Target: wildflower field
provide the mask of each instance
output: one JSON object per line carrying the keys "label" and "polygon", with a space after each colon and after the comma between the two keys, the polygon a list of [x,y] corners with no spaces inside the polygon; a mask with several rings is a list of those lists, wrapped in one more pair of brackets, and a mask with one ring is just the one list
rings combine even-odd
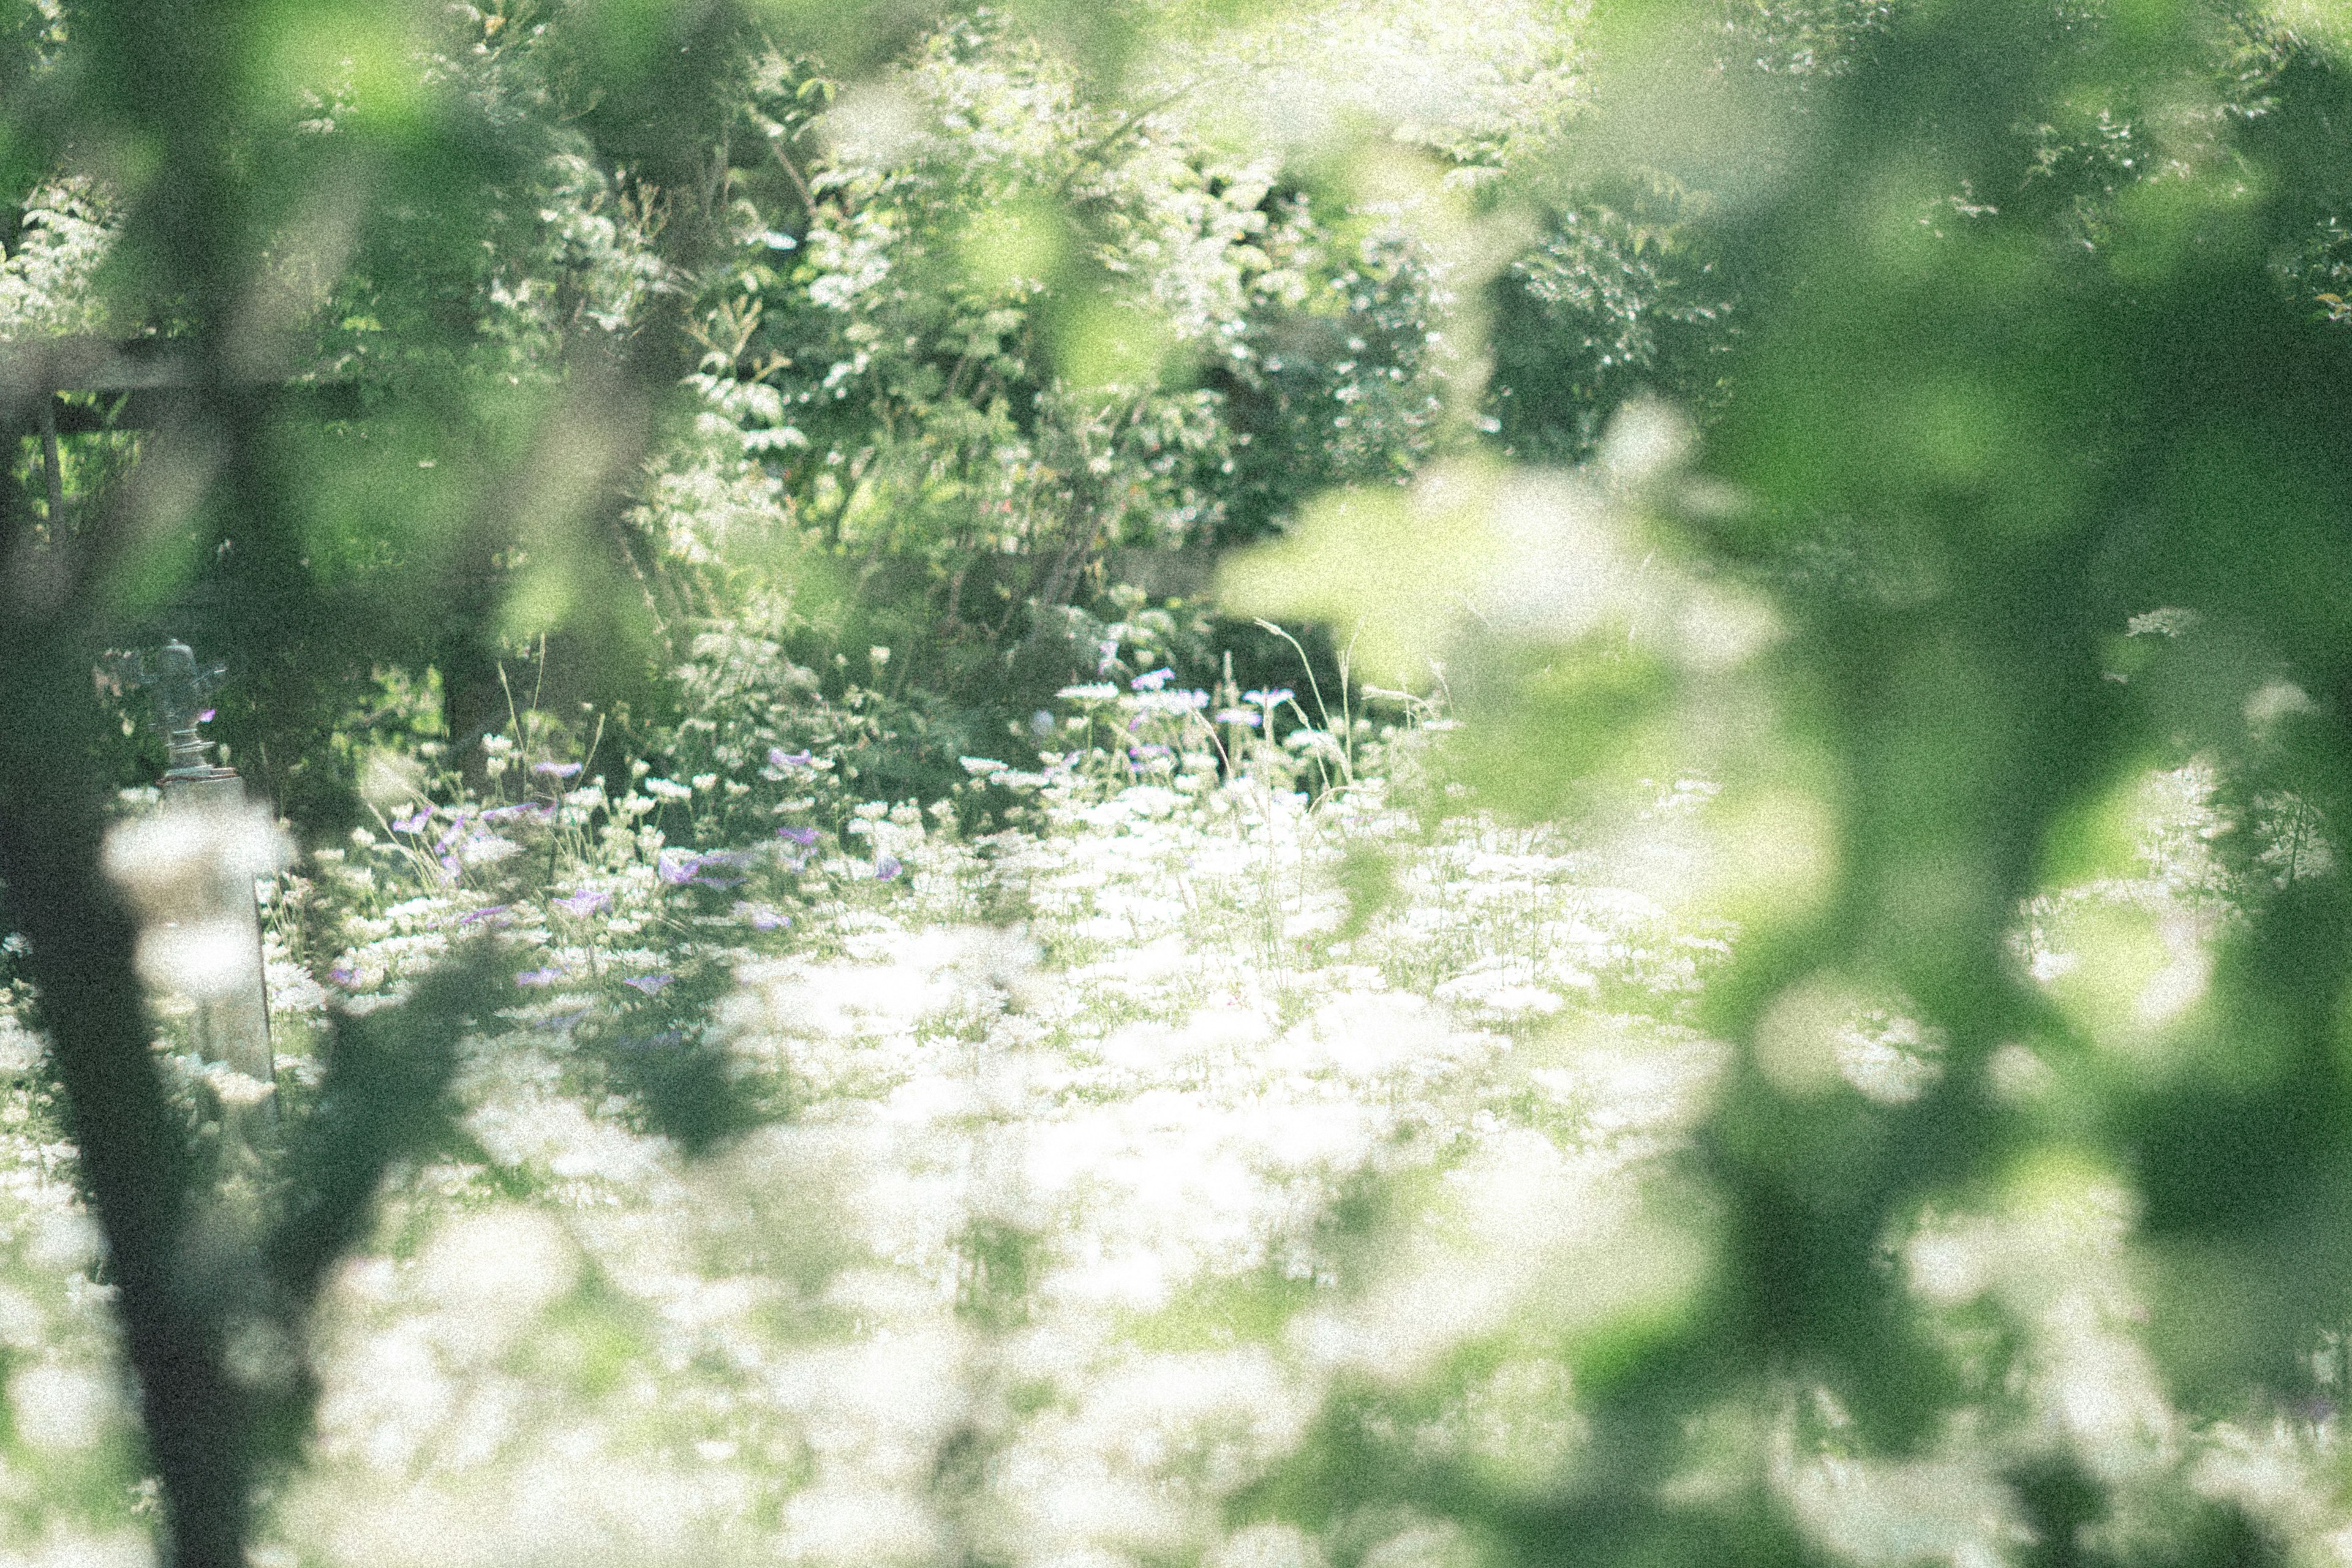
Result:
{"label": "wildflower field", "polygon": [[[785,823],[767,843],[693,849],[697,806],[729,780],[586,777],[583,763],[499,749],[504,802],[410,800],[269,894],[268,971],[287,1119],[302,1116],[321,1010],[363,1014],[468,943],[511,974],[511,996],[465,1041],[459,1138],[397,1171],[369,1244],[341,1266],[329,1309],[318,1458],[272,1509],[263,1552],[332,1563],[790,1560],[861,1563],[1237,1551],[1306,1561],[1321,1549],[1298,1529],[1230,1518],[1235,1499],[1277,1481],[1347,1390],[1413,1387],[1470,1353],[1481,1365],[1429,1429],[1529,1489],[1572,1455],[1568,1371],[1541,1351],[1550,1311],[1585,1320],[1656,1310],[1696,1266],[1642,1210],[1625,1173],[1675,1136],[1718,1054],[1677,1017],[1720,942],[1642,889],[1702,785],[1661,790],[1649,841],[1602,848],[1449,812],[1423,773],[1416,710],[1310,727],[1289,690],[1254,691],[1216,711],[1160,671],[1066,689],[1056,740],[1028,769],[969,758],[967,789],[933,805],[860,804],[841,834]],[[10,1122],[11,1342],[38,1352],[14,1386],[21,1547],[137,1555],[135,1467],[91,1254],[26,1036],[16,1032]],[[182,1102],[236,1181],[236,1076],[180,1054]],[[1345,1523],[1418,1557],[1450,1550],[1443,1519],[1381,1510]],[[723,1074],[752,1113],[726,1128],[695,1123],[694,1075]],[[772,794],[814,786],[831,760],[773,749],[752,784]],[[959,811],[1018,825],[964,831]],[[1377,899],[1347,873],[1382,867]],[[1601,1259],[1622,1278],[1576,1281]]]}
{"label": "wildflower field", "polygon": [[[311,1115],[322,1019],[394,1006],[436,963],[491,964],[505,992],[461,1042],[449,1133],[389,1172],[369,1232],[335,1269],[314,1331],[320,1393],[312,1458],[264,1500],[255,1563],[443,1565],[581,1563],[1471,1564],[1491,1553],[1497,1510],[1530,1510],[1594,1462],[1576,1367],[1694,1309],[1722,1239],[1708,1199],[1676,1167],[1727,1070],[1725,1047],[1691,1025],[1692,1000],[1738,934],[1693,897],[1722,847],[1705,780],[1644,781],[1608,834],[1499,822],[1431,767],[1452,724],[1401,693],[1360,714],[1318,711],[1287,689],[1212,694],[1122,667],[1107,648],[1104,679],[1066,689],[1033,766],[967,757],[968,784],[939,801],[855,804],[837,832],[787,820],[765,840],[696,846],[733,785],[786,818],[809,816],[833,760],[772,746],[750,778],[613,778],[499,735],[488,801],[448,776],[263,888],[281,1119]],[[2053,1440],[2080,1445],[2158,1501],[2174,1487],[2242,1502],[2317,1549],[2346,1521],[2326,1499],[2336,1426],[2324,1413],[2255,1426],[2184,1419],[2133,1341],[2127,1194],[2096,1188],[2002,1214],[1926,1218],[1888,1261],[1963,1349],[1991,1302],[2020,1324],[2006,1393],[1935,1458],[1872,1465],[1851,1456],[1828,1392],[1783,1386],[1761,1447],[1732,1444],[1691,1486],[1771,1489],[1816,1539],[1859,1561],[1992,1563],[2031,1533],[1994,1477]],[[150,1510],[98,1256],[32,1037],[9,1020],[2,1315],[11,1355],[5,1501],[11,1553],[42,1565],[147,1562]],[[2210,852],[2212,779],[2194,772],[2150,777],[2137,807],[2138,869],[2037,900],[2012,930],[2019,963],[2061,994],[2086,926],[2153,912],[2174,953],[2135,1004],[2156,1022],[2196,991],[2200,943],[2229,913]],[[1937,1034],[1873,997],[1810,995],[1832,1051],[1780,1070],[1828,1073],[1862,1102],[1907,1105],[1943,1074]],[[214,1164],[222,1226],[257,1202],[278,1131],[252,1115],[261,1087],[185,1049],[171,1057],[176,1101]],[[2021,1047],[1993,1068],[2021,1104],[2046,1094],[2049,1068]]]}

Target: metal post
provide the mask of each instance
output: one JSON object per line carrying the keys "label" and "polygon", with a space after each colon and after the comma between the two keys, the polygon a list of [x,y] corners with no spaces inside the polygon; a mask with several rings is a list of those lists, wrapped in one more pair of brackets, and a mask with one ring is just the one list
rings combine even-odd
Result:
{"label": "metal post", "polygon": [[195,1047],[202,1058],[226,1066],[267,1089],[260,1102],[264,1121],[275,1119],[275,1076],[252,855],[246,851],[254,808],[247,801],[242,778],[232,769],[210,763],[199,727],[213,712],[205,700],[223,671],[199,668],[188,646],[173,640],[145,674],[169,750],[169,765],[163,776],[158,826],[180,827],[187,842],[215,846],[206,875],[174,879],[173,908],[153,911],[163,931],[204,931],[223,954],[234,956],[194,997]]}

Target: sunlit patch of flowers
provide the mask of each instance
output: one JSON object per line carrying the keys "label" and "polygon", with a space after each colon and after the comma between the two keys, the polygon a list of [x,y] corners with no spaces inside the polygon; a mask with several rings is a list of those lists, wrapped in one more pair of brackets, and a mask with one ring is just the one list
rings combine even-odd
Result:
{"label": "sunlit patch of flowers", "polygon": [[[383,1007],[457,942],[486,933],[509,960],[511,984],[464,1058],[462,1140],[394,1184],[372,1243],[341,1269],[324,1321],[318,1455],[267,1510],[264,1553],[330,1564],[775,1559],[814,1563],[1319,1560],[1370,1533],[1402,1561],[1460,1551],[1455,1524],[1397,1510],[1306,1526],[1235,1520],[1232,1500],[1307,1458],[1335,1398],[1367,1411],[1366,1441],[1460,1465],[1507,1494],[1539,1500],[1581,1462],[1584,1431],[1564,1346],[1687,1302],[1709,1268],[1704,1215],[1654,1175],[1706,1105],[1725,1052],[1686,1025],[1688,997],[1729,936],[1677,909],[1651,847],[1445,811],[1422,764],[1427,708],[1327,716],[1286,690],[1202,690],[1160,668],[1067,690],[1043,752],[964,759],[949,799],[854,804],[835,829],[789,821],[731,845],[692,837],[698,799],[549,770],[528,800],[404,805],[275,895],[268,937],[285,1083],[315,1082],[307,1045],[325,1010]],[[2025,1208],[1926,1217],[1895,1254],[1924,1309],[1959,1337],[1988,1301],[2019,1322],[2024,1349],[2004,1453],[2069,1445],[2162,1475],[2189,1437],[2123,1329],[2137,1307],[2119,1258],[2127,1212]],[[129,1489],[128,1431],[83,1254],[37,1239],[80,1223],[58,1171],[69,1158],[25,1079],[0,1088],[0,1338],[47,1416],[20,1420],[6,1459]],[[1981,1452],[1865,1467],[1836,1459],[1834,1402],[1782,1426],[1771,1480],[1815,1537],[1866,1560],[1924,1530],[1958,1561],[2018,1539]],[[1832,1019],[1823,1091],[1899,1104],[1938,1069],[1938,1045],[1893,1010],[1856,1003]],[[662,1086],[699,1062],[757,1114],[692,1158],[662,1111]],[[2213,1436],[2211,1488],[2318,1472],[2309,1442]],[[1690,780],[1662,785],[1642,821],[1682,833],[1709,794]],[[751,758],[751,772],[822,774],[814,753]],[[1995,1063],[2000,1093],[2036,1093],[2032,1064]],[[33,1054],[0,1010],[0,1068]],[[477,832],[516,846],[496,857],[453,853]]]}
{"label": "sunlit patch of flowers", "polygon": [[[964,757],[955,797],[855,805],[835,830],[790,821],[732,847],[687,837],[691,805],[647,773],[615,794],[594,780],[537,808],[416,805],[317,868],[343,940],[310,1005],[379,1006],[461,938],[488,927],[512,958],[510,1004],[470,1051],[462,1086],[472,1154],[414,1173],[335,1295],[320,1458],[271,1516],[283,1548],[332,1561],[424,1559],[395,1528],[423,1482],[481,1552],[676,1558],[782,1548],[801,1562],[933,1561],[971,1547],[1026,1563],[1110,1552],[1221,1551],[1224,1501],[1297,1449],[1335,1381],[1386,1355],[1422,1362],[1498,1331],[1543,1280],[1521,1268],[1468,1314],[1427,1319],[1365,1289],[1385,1255],[1419,1279],[1409,1235],[1334,1231],[1334,1204],[1360,1181],[1453,1180],[1475,1214],[1520,1176],[1495,1152],[1529,1138],[1596,1180],[1643,1147],[1626,1129],[1670,1124],[1675,1095],[1613,1104],[1607,1077],[1546,1034],[1567,1017],[1602,1016],[1617,1047],[1672,1051],[1678,1084],[1710,1070],[1654,976],[1674,972],[1679,928],[1641,892],[1593,886],[1594,859],[1558,835],[1465,819],[1426,826],[1413,722],[1308,724],[1290,692],[1211,693],[1160,668],[1069,690],[1049,749],[1027,758]],[[632,1087],[696,1052],[713,1052],[766,1123],[703,1160],[685,1160]],[[1343,863],[1376,850],[1396,862],[1391,898],[1359,908],[1339,880]],[[1202,1342],[1192,1323],[1223,1297],[1277,1304],[1241,1337]],[[1445,1243],[1451,1269],[1488,1256],[1483,1218]],[[754,772],[816,775],[822,758],[776,747]],[[949,1445],[979,1445],[989,1463],[942,1480]],[[1607,1113],[1616,1154],[1579,1152]],[[505,855],[461,852],[478,832],[513,843]],[[1537,1358],[1525,1376],[1558,1387],[1558,1363]],[[1509,1415],[1549,1432],[1557,1412]]]}

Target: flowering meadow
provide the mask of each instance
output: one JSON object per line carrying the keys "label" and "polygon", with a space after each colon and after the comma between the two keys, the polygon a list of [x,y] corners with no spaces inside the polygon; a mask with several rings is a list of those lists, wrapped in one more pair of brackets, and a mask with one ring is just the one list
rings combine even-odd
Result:
{"label": "flowering meadow", "polygon": [[[497,963],[510,994],[464,1039],[455,1140],[393,1170],[366,1241],[337,1268],[316,1331],[321,1393],[311,1462],[266,1496],[254,1563],[416,1568],[611,1562],[1445,1568],[1486,1561],[1497,1507],[1530,1507],[1596,1458],[1579,1406],[1579,1359],[1687,1310],[1715,1265],[1718,1220],[1675,1163],[1727,1067],[1725,1049],[1689,1024],[1691,998],[1738,933],[1696,913],[1688,893],[1715,853],[1705,781],[1648,781],[1609,834],[1508,825],[1477,810],[1435,764],[1454,726],[1426,701],[1356,692],[1370,712],[1331,712],[1287,689],[1208,692],[1114,665],[1065,691],[1028,765],[967,757],[968,784],[937,802],[861,802],[818,826],[833,758],[774,747],[748,779],[612,776],[499,736],[494,798],[414,796],[311,866],[262,883],[282,1117],[303,1115],[322,1017],[394,1005],[418,976],[467,952]],[[1997,1392],[1931,1456],[1894,1463],[1852,1458],[1833,1396],[1784,1380],[1693,1489],[1770,1488],[1822,1546],[1850,1561],[1992,1563],[2028,1535],[1994,1477],[2021,1456],[2074,1447],[2159,1504],[2176,1488],[2242,1502],[2319,1552],[2347,1522],[2323,1481],[2337,1439],[2325,1404],[2257,1426],[2181,1417],[2134,1341],[2126,1195],[2093,1190],[1922,1219],[1887,1260],[1965,1354],[1995,1303],[2021,1327]],[[150,1562],[140,1469],[99,1261],[31,1037],[6,1019],[0,1333],[11,1350],[0,1551],[44,1568]],[[2016,924],[2017,962],[2058,993],[2101,921],[2152,916],[2172,955],[2132,1004],[2150,1025],[2194,993],[2203,941],[2230,916],[2211,859],[2211,777],[2151,774],[2137,809],[2140,871],[2041,900]],[[1885,998],[1816,994],[1836,1048],[1816,1068],[1861,1101],[1906,1104],[1940,1076],[1940,1041]],[[274,1131],[250,1118],[259,1087],[183,1050],[175,1090],[225,1193],[212,1223],[234,1226]],[[730,783],[785,820],[764,840],[701,844]],[[2030,1100],[2050,1070],[2021,1047],[1996,1067],[2006,1093]],[[2344,1368],[2333,1341],[2315,1356],[2315,1399]]]}

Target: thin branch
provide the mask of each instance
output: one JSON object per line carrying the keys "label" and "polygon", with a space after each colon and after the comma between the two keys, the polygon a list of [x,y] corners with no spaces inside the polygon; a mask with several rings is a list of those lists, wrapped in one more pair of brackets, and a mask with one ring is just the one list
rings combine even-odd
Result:
{"label": "thin branch", "polygon": [[64,522],[64,496],[55,411],[55,397],[41,399],[40,415],[44,464],[47,484],[47,517],[53,537],[60,534]]}
{"label": "thin branch", "polygon": [[816,200],[809,183],[782,145],[782,138],[768,138],[771,151],[792,182],[803,204],[804,210],[814,218],[816,208]]}

